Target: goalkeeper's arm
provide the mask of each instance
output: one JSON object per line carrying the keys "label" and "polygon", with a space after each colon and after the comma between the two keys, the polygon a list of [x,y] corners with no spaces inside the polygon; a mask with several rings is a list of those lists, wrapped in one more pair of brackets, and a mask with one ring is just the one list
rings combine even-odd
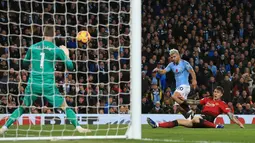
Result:
{"label": "goalkeeper's arm", "polygon": [[31,48],[29,48],[24,59],[23,58],[23,63],[25,67],[28,67],[30,63],[31,55]]}
{"label": "goalkeeper's arm", "polygon": [[73,64],[69,57],[69,53],[68,49],[64,46],[60,46],[60,48],[57,48],[57,54],[58,58],[65,62],[66,67],[67,65],[67,70],[72,71],[74,68]]}

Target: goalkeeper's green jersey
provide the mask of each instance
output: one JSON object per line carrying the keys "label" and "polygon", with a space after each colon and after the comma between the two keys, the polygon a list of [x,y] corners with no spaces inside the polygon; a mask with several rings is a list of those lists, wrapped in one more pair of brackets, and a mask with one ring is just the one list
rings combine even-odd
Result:
{"label": "goalkeeper's green jersey", "polygon": [[71,60],[65,55],[64,51],[51,42],[47,41],[41,41],[31,46],[28,50],[24,59],[24,64],[28,64],[31,63],[31,70],[29,79],[29,83],[38,84],[50,85],[54,85],[55,83],[55,72],[54,74],[56,61],[59,60],[64,61],[66,66],[69,71],[74,69],[73,68],[73,64]]}

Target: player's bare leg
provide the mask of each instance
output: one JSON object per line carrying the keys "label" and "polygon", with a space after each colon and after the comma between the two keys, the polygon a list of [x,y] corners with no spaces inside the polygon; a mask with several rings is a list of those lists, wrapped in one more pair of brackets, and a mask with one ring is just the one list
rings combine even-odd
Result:
{"label": "player's bare leg", "polygon": [[192,120],[182,119],[177,119],[179,120],[175,120],[170,122],[159,123],[159,127],[164,128],[172,128],[178,126],[183,126],[189,128],[193,127],[193,125]]}
{"label": "player's bare leg", "polygon": [[159,122],[159,127],[164,128],[172,128],[176,126],[183,126],[189,128],[195,127],[194,126],[194,124],[199,123],[199,117],[195,117],[191,120],[184,119],[180,119],[168,122],[160,123]]}
{"label": "player's bare leg", "polygon": [[178,126],[183,126],[189,128],[224,128],[224,126],[220,125],[216,125],[213,123],[203,119],[200,117],[195,117],[191,120],[183,119],[173,120],[175,121],[164,122],[158,123],[149,118],[147,118],[147,121],[150,126],[154,128],[160,127],[161,128],[172,128]]}
{"label": "player's bare leg", "polygon": [[[195,117],[191,120],[182,119],[176,120],[178,124],[178,126],[182,126],[190,128],[218,128],[218,126],[217,125],[213,123],[203,119],[200,117]],[[219,126],[220,128],[223,126]]]}
{"label": "player's bare leg", "polygon": [[203,119],[200,117],[195,117],[191,120],[177,120],[179,126],[182,126],[192,128],[190,127],[195,128],[222,128],[222,126],[217,126],[217,125],[213,123]]}
{"label": "player's bare leg", "polygon": [[193,127],[193,123],[192,120],[183,119],[173,120],[175,121],[164,122],[158,123],[149,118],[147,118],[147,121],[150,126],[154,128],[160,127],[161,128],[172,128],[178,126],[182,126],[190,128]]}
{"label": "player's bare leg", "polygon": [[195,117],[192,119],[193,127],[194,128],[224,128],[224,126],[222,125],[217,125],[209,121],[205,120],[200,117]]}
{"label": "player's bare leg", "polygon": [[192,119],[194,117],[194,113],[190,108],[188,104],[187,104],[185,100],[179,92],[174,92],[174,95],[172,96],[173,100],[179,104],[180,105],[178,106],[184,110],[180,110],[182,114],[186,119],[188,118]]}
{"label": "player's bare leg", "polygon": [[25,110],[24,108],[24,104],[21,105],[23,106],[18,107],[11,115],[8,119],[4,126],[2,126],[0,130],[0,134],[4,134],[13,123],[23,114]]}
{"label": "player's bare leg", "polygon": [[65,100],[64,99],[62,106],[61,104],[61,109],[65,111],[67,118],[75,127],[78,132],[81,133],[86,133],[91,132],[91,130],[83,128],[80,126],[77,120],[76,115],[72,109],[68,108],[68,106]]}
{"label": "player's bare leg", "polygon": [[178,119],[177,122],[178,122],[178,126],[183,126],[189,128],[193,127],[193,123],[192,120],[182,119]]}

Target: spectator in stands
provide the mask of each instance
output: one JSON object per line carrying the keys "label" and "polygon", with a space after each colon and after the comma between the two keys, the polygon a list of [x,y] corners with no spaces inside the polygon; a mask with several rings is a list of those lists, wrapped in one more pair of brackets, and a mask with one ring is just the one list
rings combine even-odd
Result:
{"label": "spectator in stands", "polygon": [[162,98],[163,94],[162,91],[157,85],[157,83],[153,83],[152,86],[151,95],[151,99],[154,105],[156,105],[157,101],[158,102],[162,103],[163,96]]}
{"label": "spectator in stands", "polygon": [[209,93],[210,91],[210,94],[211,96],[214,90],[218,85],[219,84],[215,81],[215,77],[213,75],[212,77],[211,75],[210,80],[207,86],[208,88]]}
{"label": "spectator in stands", "polygon": [[248,96],[246,103],[248,103],[252,105],[253,104],[252,97],[253,96]]}
{"label": "spectator in stands", "polygon": [[8,108],[7,112],[10,113],[11,113],[15,110],[17,106],[16,105],[17,101],[17,97],[16,99],[13,95],[10,94],[8,97],[7,108]]}
{"label": "spectator in stands", "polygon": [[254,112],[252,109],[250,104],[248,102],[245,107],[244,114],[253,114]]}
{"label": "spectator in stands", "polygon": [[221,86],[222,86],[224,90],[224,94],[222,98],[225,102],[229,102],[232,101],[232,97],[233,98],[231,94],[233,86],[232,88],[233,85],[231,80],[230,82],[229,76],[226,75],[224,80],[221,82]]}
{"label": "spectator in stands", "polygon": [[173,104],[174,101],[173,100],[171,96],[172,96],[171,90],[169,87],[164,94],[163,97],[164,97],[163,101],[164,105],[167,99],[169,103],[169,104]]}
{"label": "spectator in stands", "polygon": [[145,96],[145,94],[149,89],[151,85],[151,81],[149,77],[147,76],[146,75],[146,71],[142,71],[142,96]]}
{"label": "spectator in stands", "polygon": [[165,100],[163,105],[162,106],[163,110],[165,114],[173,114],[174,112],[173,108],[173,104],[170,104],[170,100]]}
{"label": "spectator in stands", "polygon": [[236,106],[237,109],[235,110],[235,114],[244,114],[244,111],[242,106],[239,102]]}
{"label": "spectator in stands", "polygon": [[143,97],[142,100],[142,112],[143,114],[147,114],[151,111],[149,110],[152,109],[152,103],[145,97]]}
{"label": "spectator in stands", "polygon": [[87,112],[86,108],[87,110],[86,105],[87,105],[85,99],[85,97],[81,96],[79,96],[77,97],[78,101],[76,101],[77,105],[75,109],[76,113],[86,114]]}
{"label": "spectator in stands", "polygon": [[235,72],[236,68],[238,67],[235,63],[234,59],[231,59],[230,63],[226,65],[226,71],[231,73],[231,74]]}
{"label": "spectator in stands", "polygon": [[235,111],[234,107],[232,102],[228,102],[228,106],[230,109],[233,114]]}
{"label": "spectator in stands", "polygon": [[215,76],[216,76],[217,71],[217,67],[214,65],[213,61],[210,61],[210,63],[208,67],[208,69],[210,69],[214,77]]}
{"label": "spectator in stands", "polygon": [[244,89],[242,92],[242,96],[244,103],[247,103],[248,97],[247,93]]}
{"label": "spectator in stands", "polygon": [[160,101],[158,101],[155,103],[155,107],[151,110],[151,113],[158,114],[163,114],[164,112],[164,111],[161,107]]}
{"label": "spectator in stands", "polygon": [[127,112],[124,106],[120,106],[119,110],[119,114],[127,114]]}
{"label": "spectator in stands", "polygon": [[240,92],[246,91],[247,94],[249,94],[248,85],[244,82],[244,78],[241,77],[239,81],[240,82],[237,82],[233,90],[234,94],[236,90],[237,91],[238,90]]}

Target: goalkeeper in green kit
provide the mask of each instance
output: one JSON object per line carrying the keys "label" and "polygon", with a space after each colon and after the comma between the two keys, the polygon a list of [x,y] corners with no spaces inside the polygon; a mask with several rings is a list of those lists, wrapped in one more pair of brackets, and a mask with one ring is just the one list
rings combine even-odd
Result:
{"label": "goalkeeper in green kit", "polygon": [[31,71],[29,79],[27,86],[25,90],[25,94],[22,106],[18,107],[11,115],[5,124],[0,130],[0,135],[7,131],[10,126],[24,113],[25,107],[32,106],[33,102],[37,99],[38,96],[42,95],[49,103],[53,105],[54,108],[61,108],[66,114],[67,118],[75,127],[78,132],[83,133],[90,132],[90,130],[82,128],[77,121],[75,112],[67,106],[65,99],[60,93],[55,83],[54,68],[55,70],[55,61],[58,60],[64,61],[66,66],[69,71],[73,70],[73,64],[69,57],[69,53],[68,49],[64,46],[57,47],[56,45],[52,43],[53,39],[55,35],[55,30],[53,26],[46,26],[44,30],[44,40],[31,46],[28,50],[25,58],[23,62],[26,66],[27,65],[31,64]]}

